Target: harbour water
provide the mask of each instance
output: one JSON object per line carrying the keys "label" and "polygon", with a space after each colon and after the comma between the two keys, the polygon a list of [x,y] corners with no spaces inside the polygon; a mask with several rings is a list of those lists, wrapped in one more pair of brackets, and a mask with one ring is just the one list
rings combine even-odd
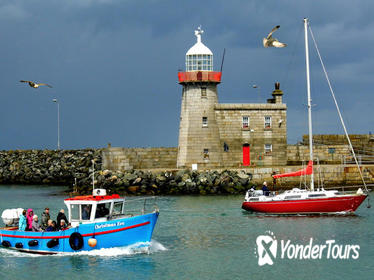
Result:
{"label": "harbour water", "polygon": [[[0,248],[0,279],[190,279],[374,279],[374,223],[373,208],[366,208],[366,201],[359,209],[355,215],[277,217],[251,214],[240,209],[243,196],[160,196],[157,203],[160,209],[160,215],[149,249],[133,247],[117,248],[68,255],[44,256],[30,255]],[[0,213],[6,208],[33,208],[36,214],[41,215],[44,207],[49,206],[53,218],[63,206],[63,199],[67,196],[61,193],[64,189],[60,187],[30,186],[0,186]],[[320,246],[332,240],[344,249],[348,245],[359,246],[357,259],[353,258],[353,252],[345,259],[327,257],[327,248],[323,253],[321,258],[289,258],[286,251],[282,259],[281,246],[289,240],[291,244]],[[277,254],[272,257],[272,265],[259,266],[257,256],[261,253],[255,239],[261,235],[273,236],[278,245]]]}

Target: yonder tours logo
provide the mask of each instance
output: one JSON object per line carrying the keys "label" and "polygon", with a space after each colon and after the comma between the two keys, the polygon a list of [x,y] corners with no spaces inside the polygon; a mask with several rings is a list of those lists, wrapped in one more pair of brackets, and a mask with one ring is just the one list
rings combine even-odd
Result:
{"label": "yonder tours logo", "polygon": [[325,258],[326,259],[340,259],[344,260],[351,259],[358,259],[360,247],[359,245],[339,244],[334,240],[327,240],[321,244],[316,244],[312,237],[306,244],[298,244],[294,243],[290,240],[280,240],[279,243],[273,232],[266,231],[264,235],[259,235],[256,240],[255,254],[258,259],[258,265],[262,266],[267,264],[272,266],[276,260],[278,254],[278,259],[312,260]]}

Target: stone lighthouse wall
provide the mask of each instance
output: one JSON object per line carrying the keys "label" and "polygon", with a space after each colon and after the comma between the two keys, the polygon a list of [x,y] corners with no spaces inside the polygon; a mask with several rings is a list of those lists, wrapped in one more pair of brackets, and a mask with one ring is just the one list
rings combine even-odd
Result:
{"label": "stone lighthouse wall", "polygon": [[[193,82],[183,83],[182,101],[180,121],[178,151],[177,168],[185,167],[190,168],[192,164],[198,164],[199,167],[220,167],[222,162],[222,156],[220,152],[220,146],[219,131],[216,119],[215,110],[215,105],[218,104],[217,87],[216,83]],[[203,118],[206,118],[206,123],[203,122]]]}

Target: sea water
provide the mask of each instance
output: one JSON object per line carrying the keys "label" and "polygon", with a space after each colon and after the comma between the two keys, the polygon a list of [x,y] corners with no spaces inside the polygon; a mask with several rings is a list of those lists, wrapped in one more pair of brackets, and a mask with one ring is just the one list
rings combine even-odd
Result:
{"label": "sea water", "polygon": [[[252,214],[241,210],[242,196],[162,196],[157,199],[160,215],[154,232],[152,241],[148,244],[136,244],[132,246],[60,255],[46,256],[32,255],[0,248],[0,279],[184,279],[366,279],[374,279],[374,208],[366,208],[366,200],[354,215],[304,216],[272,216]],[[7,208],[31,208],[40,216],[46,206],[50,208],[51,216],[54,220],[59,210],[64,207],[63,199],[67,196],[61,193],[66,189],[61,187],[29,186],[0,186],[0,213]],[[307,247],[320,249],[327,244],[331,244],[330,258],[327,257],[327,247],[323,249],[321,257],[313,258]],[[340,249],[344,250],[348,246],[359,246],[357,259],[351,251],[348,258],[340,258],[344,253],[338,254]],[[138,199],[130,196],[127,200]],[[293,250],[299,250],[297,255]]]}

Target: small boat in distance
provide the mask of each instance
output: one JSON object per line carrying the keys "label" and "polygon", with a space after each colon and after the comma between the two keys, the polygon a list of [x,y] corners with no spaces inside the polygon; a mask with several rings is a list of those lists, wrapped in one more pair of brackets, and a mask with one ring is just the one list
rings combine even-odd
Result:
{"label": "small boat in distance", "polygon": [[[308,107],[309,146],[310,158],[307,168],[295,172],[273,175],[273,178],[310,175],[310,185],[308,189],[304,189],[294,188],[279,194],[271,194],[265,191],[252,189],[247,191],[244,201],[242,204],[242,209],[249,211],[273,214],[318,214],[341,213],[350,213],[355,211],[368,196],[368,190],[360,169],[350,140],[347,132],[334,94],[317,47],[317,52],[321,62],[324,71],[336,106],[353,156],[355,160],[364,185],[364,191],[360,188],[355,192],[341,192],[337,190],[326,190],[322,187],[315,190],[314,185],[313,158],[312,124],[310,87],[309,66],[308,33],[309,24],[308,19],[304,19],[305,43],[306,67],[307,85]],[[311,33],[311,34],[314,41],[313,33]]]}
{"label": "small boat in distance", "polygon": [[[27,231],[20,231],[17,226],[7,226],[0,229],[1,246],[23,252],[39,254],[53,254],[70,252],[89,251],[97,249],[127,246],[139,243],[144,244],[151,241],[152,234],[158,218],[159,211],[156,205],[150,213],[144,213],[144,208],[137,214],[125,208],[127,203],[124,197],[121,197],[117,194],[107,195],[106,189],[94,189],[92,195],[71,197],[64,200],[68,210],[68,218],[70,225],[66,230],[37,232]],[[11,224],[11,219],[3,221]]]}

